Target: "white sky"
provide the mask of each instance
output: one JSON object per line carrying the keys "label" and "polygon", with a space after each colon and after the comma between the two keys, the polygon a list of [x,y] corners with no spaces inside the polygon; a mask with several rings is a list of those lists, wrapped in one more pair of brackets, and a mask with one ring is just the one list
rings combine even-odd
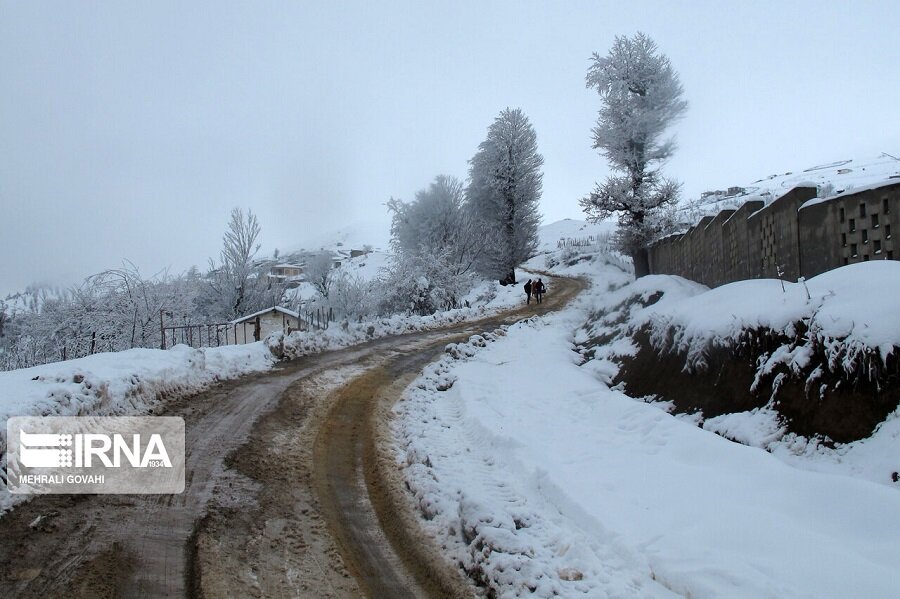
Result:
{"label": "white sky", "polygon": [[896,2],[487,2],[193,2],[0,2],[0,297],[33,281],[70,283],[129,258],[149,273],[168,265],[177,272],[217,254],[230,207],[245,205],[260,215],[264,250],[304,245],[304,240],[350,221],[387,222],[383,204],[391,196],[409,199],[439,172],[465,177],[467,164],[496,114],[506,106],[521,107],[533,122],[545,161],[544,222],[582,215],[576,201],[609,173],[604,160],[591,149],[589,134],[599,105],[597,95],[583,86],[591,52],[607,53],[615,34],[649,33],[678,69],[691,107],[677,129],[680,148],[665,170],[683,182],[686,196],[828,161],[900,153],[900,41],[900,11]]}

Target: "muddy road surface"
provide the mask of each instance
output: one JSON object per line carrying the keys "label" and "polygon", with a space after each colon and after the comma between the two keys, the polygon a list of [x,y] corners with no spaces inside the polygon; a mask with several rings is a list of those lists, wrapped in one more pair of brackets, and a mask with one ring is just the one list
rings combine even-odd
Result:
{"label": "muddy road surface", "polygon": [[355,347],[296,359],[266,372],[223,383],[201,394],[168,402],[157,412],[186,419],[186,489],[180,495],[116,495],[38,496],[0,519],[0,579],[5,597],[439,597],[468,595],[466,584],[397,513],[396,487],[403,482],[386,479],[378,463],[376,415],[390,405],[426,364],[439,356],[446,344],[531,316],[560,308],[582,289],[583,282],[556,278],[544,303],[440,330],[386,338]]}

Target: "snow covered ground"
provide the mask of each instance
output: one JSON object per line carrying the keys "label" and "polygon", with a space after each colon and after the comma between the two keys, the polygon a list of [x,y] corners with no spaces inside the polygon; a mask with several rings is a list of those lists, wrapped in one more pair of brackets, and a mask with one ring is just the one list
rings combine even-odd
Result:
{"label": "snow covered ground", "polygon": [[[814,314],[832,331],[885,350],[888,343],[900,344],[896,310],[891,311],[892,294],[850,293],[858,285],[870,286],[886,279],[864,269],[841,269],[808,284],[812,299],[808,301],[803,286],[756,296],[757,289],[735,288],[731,305],[702,286],[674,277],[630,283],[627,275],[604,259],[567,266],[567,270],[590,274],[594,286],[571,308],[453,347],[416,382],[396,406],[393,427],[397,457],[430,534],[473,579],[499,596],[574,597],[895,597],[900,586],[900,487],[884,475],[884,468],[900,468],[900,415],[895,413],[868,439],[829,450],[797,438],[777,436],[771,452],[729,441],[712,431],[726,427],[741,428],[752,442],[772,433],[765,413],[733,415],[708,420],[704,429],[691,419],[669,415],[665,405],[639,402],[602,383],[596,368],[585,368],[574,348],[575,334],[598,304],[663,285],[672,293],[639,315],[651,319],[680,319],[691,334],[718,334],[754,316],[775,325],[797,315]],[[865,321],[847,316],[873,306],[880,310]],[[893,273],[877,273],[898,282]],[[758,281],[761,290],[774,282]]]}

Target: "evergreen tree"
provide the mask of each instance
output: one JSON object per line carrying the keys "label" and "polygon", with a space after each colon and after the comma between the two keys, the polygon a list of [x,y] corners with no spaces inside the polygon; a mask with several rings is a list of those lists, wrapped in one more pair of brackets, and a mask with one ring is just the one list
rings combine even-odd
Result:
{"label": "evergreen tree", "polygon": [[597,184],[593,192],[580,201],[590,220],[596,221],[617,215],[619,227],[617,237],[620,249],[633,258],[636,277],[649,274],[648,246],[671,227],[671,216],[681,185],[660,175],[659,167],[675,150],[674,137],[663,138],[665,131],[686,112],[687,107],[679,77],[666,56],[660,53],[652,39],[641,32],[631,38],[618,35],[607,57],[594,53],[586,78],[586,87],[596,89],[603,102],[596,124],[592,131],[595,149],[599,149],[618,173]]}
{"label": "evergreen tree", "polygon": [[537,152],[537,139],[534,129],[521,109],[507,109],[501,112],[489,128],[487,138],[480,144],[477,152],[470,162],[470,182],[466,191],[467,206],[475,217],[491,232],[495,240],[487,250],[481,263],[481,270],[486,274],[500,279],[501,283],[515,283],[515,267],[535,254],[537,246],[537,230],[540,220],[538,205],[542,191],[543,157]]}

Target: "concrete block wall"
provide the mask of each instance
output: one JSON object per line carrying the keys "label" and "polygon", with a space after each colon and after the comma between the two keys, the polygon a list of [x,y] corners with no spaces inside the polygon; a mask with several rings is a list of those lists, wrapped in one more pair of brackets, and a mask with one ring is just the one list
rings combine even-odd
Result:
{"label": "concrete block wall", "polygon": [[664,238],[650,248],[650,267],[653,274],[674,274],[714,287],[730,282],[752,278],[777,278],[779,266],[785,280],[796,281],[801,275],[808,278],[840,266],[873,259],[900,259],[900,244],[895,239],[900,232],[900,181],[836,197],[816,200],[816,187],[797,186],[767,205],[760,201],[749,201],[737,209],[727,209],[714,216],[705,216],[685,233]]}

